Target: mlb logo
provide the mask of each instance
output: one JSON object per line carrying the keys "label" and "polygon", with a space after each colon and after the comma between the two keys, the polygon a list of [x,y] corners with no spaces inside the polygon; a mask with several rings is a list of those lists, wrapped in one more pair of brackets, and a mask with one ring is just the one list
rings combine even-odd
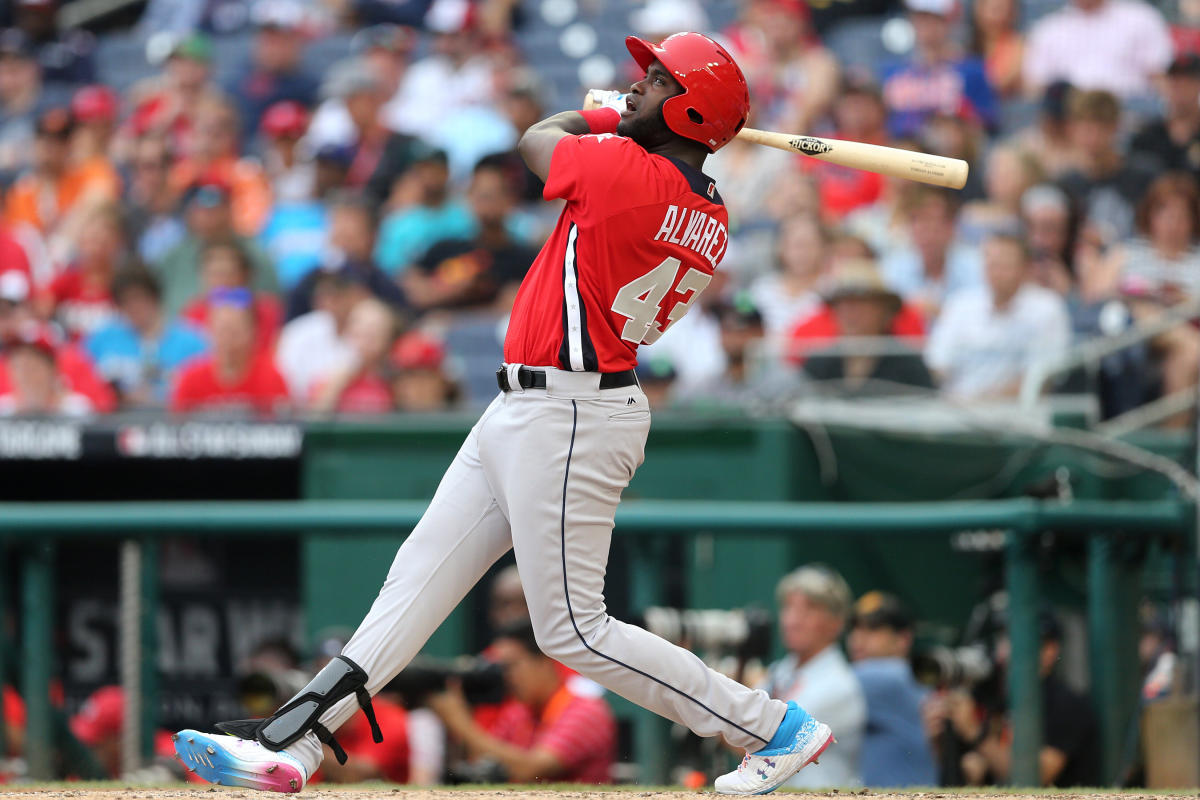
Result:
{"label": "mlb logo", "polygon": [[706,192],[707,196],[712,200],[715,196],[715,183],[711,182],[708,185]]}

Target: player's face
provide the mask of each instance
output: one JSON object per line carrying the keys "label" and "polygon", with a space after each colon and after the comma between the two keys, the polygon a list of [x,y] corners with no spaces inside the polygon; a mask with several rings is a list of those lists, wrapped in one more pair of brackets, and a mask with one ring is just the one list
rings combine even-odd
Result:
{"label": "player's face", "polygon": [[647,148],[667,143],[674,135],[667,126],[662,113],[662,103],[684,91],[678,81],[656,60],[649,66],[645,77],[631,86],[626,109],[622,111],[617,133],[630,139]]}

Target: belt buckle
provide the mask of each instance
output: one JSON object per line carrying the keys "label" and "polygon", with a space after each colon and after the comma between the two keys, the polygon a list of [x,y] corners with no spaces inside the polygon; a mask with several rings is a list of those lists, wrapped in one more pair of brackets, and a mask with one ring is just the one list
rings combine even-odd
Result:
{"label": "belt buckle", "polygon": [[511,387],[509,382],[508,371],[505,366],[501,366],[496,372],[497,383],[501,391],[507,393],[511,391]]}

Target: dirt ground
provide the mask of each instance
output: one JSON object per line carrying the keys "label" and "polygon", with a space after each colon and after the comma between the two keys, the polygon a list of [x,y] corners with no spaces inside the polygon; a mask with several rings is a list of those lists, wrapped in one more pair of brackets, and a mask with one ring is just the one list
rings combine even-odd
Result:
{"label": "dirt ground", "polygon": [[[632,800],[714,800],[716,794],[665,790],[640,790],[636,787],[597,791],[560,790],[535,787],[518,789],[454,790],[430,790],[381,786],[305,790],[301,800],[614,800],[614,794]],[[61,785],[47,788],[27,787],[0,787],[1,800],[215,800],[214,795],[219,794],[230,800],[263,800],[265,795],[247,790],[221,787],[203,788],[148,787],[128,788],[68,788]],[[860,800],[948,800],[973,797],[994,800],[1149,800],[1166,796],[1196,796],[1196,790],[1170,793],[1080,792],[1010,793],[996,792],[917,791],[902,793],[878,793],[867,790],[808,793],[780,792],[776,796],[796,800]]]}

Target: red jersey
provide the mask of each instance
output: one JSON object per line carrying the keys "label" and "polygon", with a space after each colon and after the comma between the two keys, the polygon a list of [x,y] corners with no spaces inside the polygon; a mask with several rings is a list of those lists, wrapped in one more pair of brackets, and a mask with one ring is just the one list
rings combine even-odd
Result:
{"label": "red jersey", "polygon": [[285,382],[269,358],[261,355],[253,359],[245,374],[239,380],[228,384],[222,383],[216,372],[215,364],[211,357],[201,358],[183,367],[172,395],[170,406],[172,411],[185,412],[203,410],[253,411],[267,416],[288,406],[289,393]]}
{"label": "red jersey", "polygon": [[612,134],[566,136],[556,144],[543,194],[546,200],[561,198],[567,202],[554,231],[538,255],[517,294],[505,342],[504,357],[507,362],[580,371],[617,372],[636,366],[638,344],[654,342],[668,327],[683,316],[709,282],[728,245],[727,212],[711,178],[677,159],[651,154],[631,140]]}

